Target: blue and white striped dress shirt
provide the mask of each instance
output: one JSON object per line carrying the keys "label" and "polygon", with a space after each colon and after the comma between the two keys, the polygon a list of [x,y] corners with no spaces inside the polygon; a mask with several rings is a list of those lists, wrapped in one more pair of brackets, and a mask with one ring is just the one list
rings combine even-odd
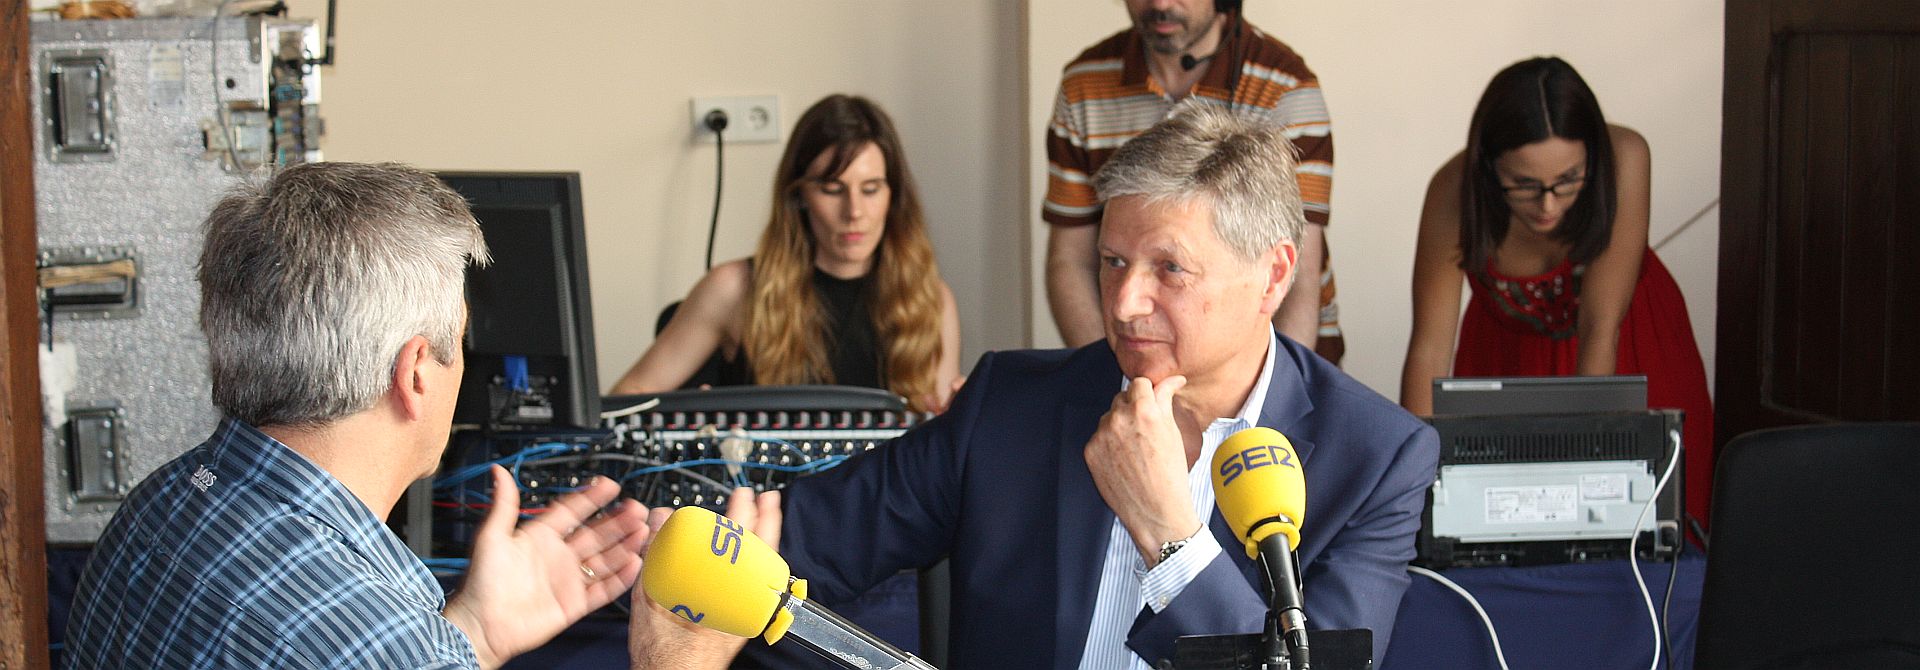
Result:
{"label": "blue and white striped dress shirt", "polygon": [[75,596],[67,635],[67,657],[72,668],[478,668],[469,639],[441,615],[446,598],[430,572],[367,507],[337,480],[299,454],[243,422],[229,419],[204,443],[158,469],[133,491],[112,519],[89,560]]}
{"label": "blue and white striped dress shirt", "polygon": [[[1113,522],[1103,562],[1095,606],[1079,667],[1086,670],[1109,670],[1123,668],[1151,670],[1150,664],[1127,647],[1128,634],[1144,606],[1157,613],[1165,609],[1223,550],[1207,525],[1212,516],[1216,500],[1208,469],[1217,447],[1232,433],[1255,426],[1264,406],[1277,350],[1277,338],[1270,336],[1265,362],[1251,392],[1236,417],[1215,419],[1204,432],[1201,452],[1188,473],[1189,492],[1196,514],[1203,524],[1179,551],[1149,571],[1126,529],[1117,517]],[[1130,383],[1123,379],[1123,392]],[[1218,631],[1224,634],[1247,631]]]}

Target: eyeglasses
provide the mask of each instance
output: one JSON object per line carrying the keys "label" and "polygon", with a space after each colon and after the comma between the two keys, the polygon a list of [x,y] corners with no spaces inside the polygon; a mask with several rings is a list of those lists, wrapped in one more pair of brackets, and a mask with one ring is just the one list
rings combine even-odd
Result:
{"label": "eyeglasses", "polygon": [[1509,200],[1521,202],[1527,202],[1541,200],[1549,192],[1558,197],[1565,198],[1577,194],[1584,185],[1585,175],[1560,180],[1550,185],[1534,184],[1515,186],[1500,186]]}

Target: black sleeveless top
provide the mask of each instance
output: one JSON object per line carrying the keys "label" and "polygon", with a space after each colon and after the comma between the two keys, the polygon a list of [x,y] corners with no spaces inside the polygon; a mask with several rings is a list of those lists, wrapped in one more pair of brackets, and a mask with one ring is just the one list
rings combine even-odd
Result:
{"label": "black sleeveless top", "polygon": [[[829,361],[836,385],[887,389],[882,370],[883,352],[869,309],[873,273],[854,279],[839,279],[815,267],[810,284],[818,295],[824,311]],[[711,364],[718,362],[716,386],[755,384],[751,364],[743,349],[731,361],[717,351]],[[698,373],[687,385],[691,387],[701,384]]]}

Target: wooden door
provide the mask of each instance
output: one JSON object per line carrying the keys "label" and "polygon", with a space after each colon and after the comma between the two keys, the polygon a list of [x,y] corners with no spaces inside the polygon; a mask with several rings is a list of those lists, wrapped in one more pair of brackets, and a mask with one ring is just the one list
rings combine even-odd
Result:
{"label": "wooden door", "polygon": [[1920,420],[1920,3],[1903,0],[1727,0],[1721,221],[1716,378],[1717,435],[1721,443],[1744,432],[1773,426],[1840,421]]}

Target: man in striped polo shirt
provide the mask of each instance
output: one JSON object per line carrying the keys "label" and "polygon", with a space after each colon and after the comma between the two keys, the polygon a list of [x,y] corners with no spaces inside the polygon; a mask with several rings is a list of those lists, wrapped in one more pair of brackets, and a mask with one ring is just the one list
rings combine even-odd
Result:
{"label": "man in striped polo shirt", "polygon": [[1291,48],[1242,19],[1238,0],[1126,0],[1132,26],[1089,48],[1066,67],[1046,139],[1049,180],[1041,217],[1050,224],[1046,275],[1049,305],[1065,345],[1076,348],[1104,337],[1099,309],[1095,245],[1101,211],[1092,186],[1092,177],[1120,145],[1166,117],[1177,103],[1191,96],[1242,111],[1260,111],[1284,126],[1299,152],[1298,179],[1308,224],[1299,242],[1299,285],[1273,319],[1278,330],[1338,365],[1344,350],[1324,229],[1329,220],[1333,154],[1329,118],[1316,77]]}

